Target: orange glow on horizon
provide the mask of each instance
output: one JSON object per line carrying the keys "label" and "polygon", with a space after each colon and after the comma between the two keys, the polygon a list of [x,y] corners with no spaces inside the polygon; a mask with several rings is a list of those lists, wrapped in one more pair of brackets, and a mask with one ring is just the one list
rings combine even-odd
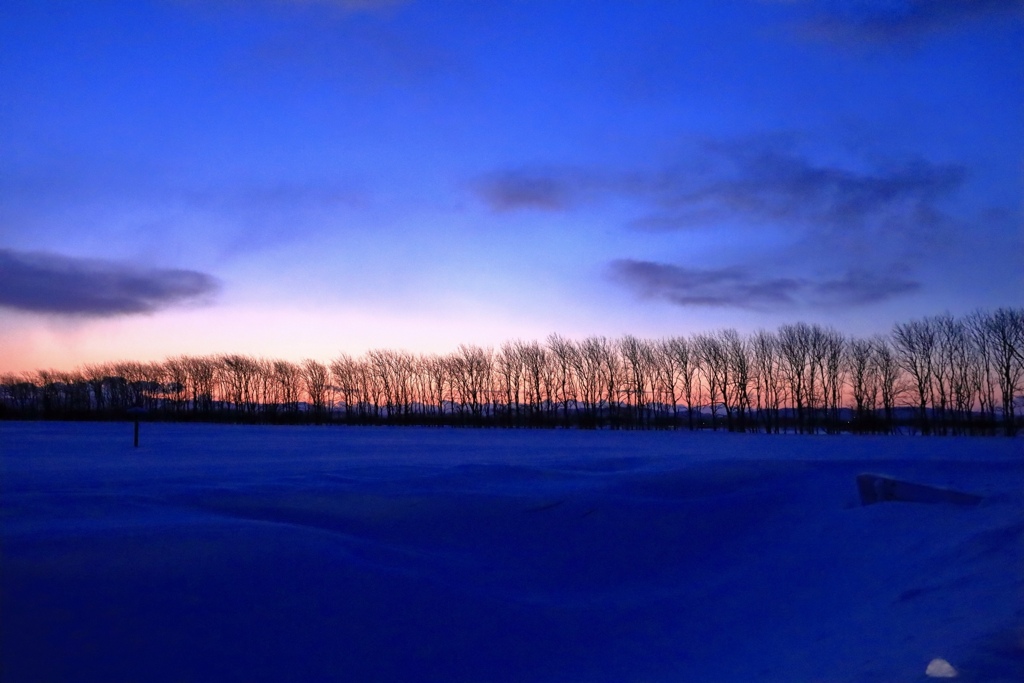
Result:
{"label": "orange glow on horizon", "polygon": [[0,336],[0,374],[32,372],[43,369],[70,371],[91,364],[125,361],[158,362],[177,355],[241,354],[294,361],[312,358],[326,363],[342,353],[361,354],[373,348],[401,349],[417,353],[449,353],[465,343],[496,347],[513,338],[542,339],[555,330],[541,329],[505,318],[481,315],[380,314],[357,310],[322,311],[293,308],[221,307],[168,312],[153,316],[82,320],[42,319],[17,315]]}

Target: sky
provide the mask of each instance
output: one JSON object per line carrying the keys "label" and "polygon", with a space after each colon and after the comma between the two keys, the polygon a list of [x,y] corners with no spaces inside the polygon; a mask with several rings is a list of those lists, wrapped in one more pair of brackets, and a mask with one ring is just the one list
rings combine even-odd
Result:
{"label": "sky", "polygon": [[888,331],[899,320],[1024,304],[1024,2],[1017,0],[708,0],[671,1],[147,0],[74,3],[5,0],[0,15],[0,373],[192,354],[243,353],[295,360],[384,348],[447,353],[462,343],[492,345],[551,334],[660,337],[732,327],[744,332],[805,320],[859,335]]}

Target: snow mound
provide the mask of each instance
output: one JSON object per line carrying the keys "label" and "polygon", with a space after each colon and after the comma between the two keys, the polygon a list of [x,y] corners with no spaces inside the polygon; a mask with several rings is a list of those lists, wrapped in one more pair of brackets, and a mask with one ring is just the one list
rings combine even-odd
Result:
{"label": "snow mound", "polygon": [[927,676],[935,678],[954,678],[958,676],[957,670],[947,661],[940,658],[935,658],[928,665],[925,672]]}

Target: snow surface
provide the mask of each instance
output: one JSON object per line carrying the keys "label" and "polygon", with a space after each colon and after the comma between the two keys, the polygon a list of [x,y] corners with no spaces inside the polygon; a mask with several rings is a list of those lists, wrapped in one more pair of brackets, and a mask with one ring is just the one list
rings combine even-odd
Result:
{"label": "snow surface", "polygon": [[[538,681],[786,681],[924,681],[931,660],[947,659],[965,681],[1022,681],[1024,672],[1024,442],[1006,439],[736,435],[711,433],[535,431],[142,424],[141,448],[132,449],[132,424],[0,423],[0,678],[4,681]],[[854,476],[873,472],[985,495],[980,506],[899,503],[859,506]]]}

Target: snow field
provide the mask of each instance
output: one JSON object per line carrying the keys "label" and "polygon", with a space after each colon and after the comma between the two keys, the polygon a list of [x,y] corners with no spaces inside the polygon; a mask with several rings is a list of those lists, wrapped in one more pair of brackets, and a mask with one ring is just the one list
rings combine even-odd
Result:
{"label": "snow field", "polygon": [[[812,681],[922,681],[933,658],[947,659],[967,682],[1024,680],[1024,456],[1021,440],[779,436],[688,433],[269,427],[142,424],[141,448],[131,448],[131,424],[0,423],[1,680],[6,681]],[[986,495],[977,507],[896,503],[859,506],[854,479],[860,472],[875,472]]]}

